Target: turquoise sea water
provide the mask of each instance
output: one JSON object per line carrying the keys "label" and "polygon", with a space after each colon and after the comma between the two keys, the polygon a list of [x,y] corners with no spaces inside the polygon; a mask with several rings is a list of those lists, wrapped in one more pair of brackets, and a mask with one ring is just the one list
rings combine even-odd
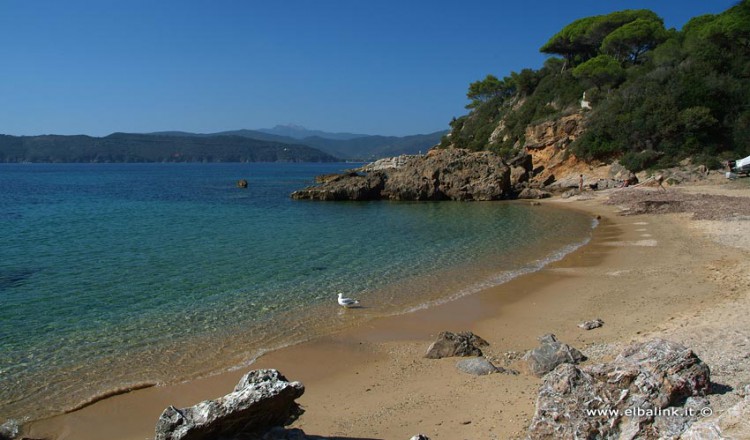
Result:
{"label": "turquoise sea water", "polygon": [[[87,398],[124,385],[142,382],[174,382],[249,363],[259,353],[345,326],[353,320],[398,313],[468,293],[540,267],[586,241],[591,232],[591,220],[576,212],[504,202],[482,203],[311,202],[290,200],[289,193],[310,183],[315,175],[338,171],[352,164],[58,164],[0,165],[0,418],[36,418],[60,412]],[[337,291],[358,298],[368,307],[342,315],[335,301]],[[234,187],[240,177],[251,182],[248,190]]]}

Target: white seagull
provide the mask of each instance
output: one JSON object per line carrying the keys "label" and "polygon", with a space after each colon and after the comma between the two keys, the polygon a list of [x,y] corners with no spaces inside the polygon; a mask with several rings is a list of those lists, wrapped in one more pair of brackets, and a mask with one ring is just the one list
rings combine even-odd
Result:
{"label": "white seagull", "polygon": [[338,304],[342,306],[347,308],[355,306],[359,304],[359,301],[354,299],[348,298],[343,297],[343,293],[338,293]]}

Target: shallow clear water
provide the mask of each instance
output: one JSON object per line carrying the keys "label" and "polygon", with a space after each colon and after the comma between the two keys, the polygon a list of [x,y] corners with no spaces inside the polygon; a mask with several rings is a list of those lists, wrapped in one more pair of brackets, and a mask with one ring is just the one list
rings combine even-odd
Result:
{"label": "shallow clear water", "polygon": [[[289,193],[310,183],[314,175],[338,171],[352,164],[253,164],[56,164],[0,165],[0,417],[38,417],[58,412],[96,394],[127,384],[145,381],[169,382],[209,374],[249,361],[260,352],[344,326],[351,319],[399,313],[467,293],[538,268],[586,240],[591,231],[591,220],[575,212],[510,203],[419,203],[363,202],[322,203],[290,200]],[[339,315],[334,296],[339,290],[370,305],[355,317]],[[240,177],[251,182],[247,190],[234,187]]]}

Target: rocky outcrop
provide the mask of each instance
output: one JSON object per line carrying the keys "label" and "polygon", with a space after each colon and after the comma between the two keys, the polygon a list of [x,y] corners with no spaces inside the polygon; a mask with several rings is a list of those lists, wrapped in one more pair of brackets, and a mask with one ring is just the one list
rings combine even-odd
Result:
{"label": "rocky outcrop", "polygon": [[533,188],[525,188],[519,192],[517,196],[518,199],[542,199],[551,197],[553,195],[549,192],[544,190]]}
{"label": "rocky outcrop", "polygon": [[558,365],[566,363],[571,364],[576,364],[587,359],[580,351],[564,343],[558,341],[554,334],[547,334],[539,338],[540,344],[538,348],[528,351],[521,360],[524,369],[530,374],[540,377],[555,369]]}
{"label": "rocky outcrop", "polygon": [[461,356],[482,356],[482,352],[480,348],[490,345],[485,340],[471,332],[465,332],[455,333],[444,331],[439,334],[436,340],[429,346],[425,357],[432,359],[438,359],[446,357]]}
{"label": "rocky outcrop", "polygon": [[535,125],[529,125],[525,131],[525,142],[524,147],[528,150],[539,150],[554,147],[557,151],[565,150],[574,141],[583,134],[584,129],[583,124],[583,116],[580,112],[556,119],[554,119]]}
{"label": "rocky outcrop", "polygon": [[[562,364],[545,376],[537,398],[536,411],[528,431],[530,439],[585,438],[610,439],[655,439],[661,436],[660,427],[667,426],[657,421],[665,415],[680,414],[686,409],[681,406],[689,397],[705,395],[709,391],[710,377],[709,368],[690,350],[679,344],[659,339],[655,339],[644,343],[634,344],[623,351],[613,362],[582,367],[571,364]],[[704,405],[704,402],[694,402],[694,406]],[[690,422],[679,421],[683,427]]]}
{"label": "rocky outcrop", "polygon": [[324,183],[294,192],[291,197],[295,199],[326,200],[375,200],[379,199],[400,200],[452,200],[465,201],[496,200],[510,198],[512,194],[510,183],[510,169],[497,154],[489,152],[474,152],[459,149],[431,150],[426,156],[409,156],[382,160],[364,167],[356,172],[346,173],[330,179]]}
{"label": "rocky outcrop", "polygon": [[170,406],[161,415],[156,425],[155,440],[205,440],[263,431],[275,426],[285,424],[290,418],[298,413],[299,409],[294,400],[304,394],[304,386],[298,382],[289,382],[276,369],[253,370],[243,376],[233,392],[215,400],[204,401],[192,407],[180,409]]}
{"label": "rocky outcrop", "polygon": [[381,193],[384,187],[384,174],[380,172],[376,172],[367,174],[362,174],[353,172],[335,176],[328,179],[320,185],[306,188],[293,193],[291,197],[295,199],[305,199],[325,201],[334,201],[351,200],[355,201],[374,200],[381,198]]}

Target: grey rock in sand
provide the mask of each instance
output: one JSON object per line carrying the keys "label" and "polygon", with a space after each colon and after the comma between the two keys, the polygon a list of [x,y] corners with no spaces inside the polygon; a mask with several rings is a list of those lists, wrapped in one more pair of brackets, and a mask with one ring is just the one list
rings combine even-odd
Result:
{"label": "grey rock in sand", "polygon": [[204,401],[192,407],[179,409],[171,406],[164,411],[157,422],[155,433],[155,440],[204,440],[235,436],[241,434],[262,432],[272,427],[285,424],[292,417],[299,413],[299,406],[293,401],[304,393],[304,386],[299,382],[290,382],[276,370],[269,369],[251,371],[244,376],[232,392],[215,400]]}
{"label": "grey rock in sand", "polygon": [[498,372],[500,370],[484,357],[475,357],[457,361],[456,368],[463,372],[474,375],[486,375]]}
{"label": "grey rock in sand", "polygon": [[[706,395],[710,387],[710,369],[690,350],[680,344],[660,339],[655,339],[644,343],[635,344],[625,349],[613,362],[582,367],[570,364],[562,364],[545,376],[538,395],[535,414],[529,427],[528,434],[530,439],[580,438],[593,439],[641,439],[672,438],[674,427],[689,425],[689,420],[680,420],[676,423],[659,423],[659,415],[675,407],[681,408],[684,401],[689,397]],[[693,406],[705,405],[703,401],[693,401]],[[646,411],[642,414],[632,413],[636,410]],[[663,437],[658,429],[665,429]]]}
{"label": "grey rock in sand", "polygon": [[578,350],[564,343],[558,341],[554,334],[547,334],[538,339],[541,344],[538,348],[528,351],[522,358],[522,364],[524,369],[530,374],[540,377],[555,369],[558,365],[566,363],[571,364],[577,364],[587,359],[586,356]]}
{"label": "grey rock in sand", "polygon": [[583,323],[578,324],[578,327],[583,329],[585,330],[589,330],[601,327],[603,326],[604,322],[602,319],[597,318],[597,319],[581,322]]}
{"label": "grey rock in sand", "polygon": [[471,332],[465,332],[455,333],[444,331],[439,334],[435,342],[430,345],[424,357],[434,359],[457,356],[482,356],[482,352],[480,348],[489,345],[485,340]]}

